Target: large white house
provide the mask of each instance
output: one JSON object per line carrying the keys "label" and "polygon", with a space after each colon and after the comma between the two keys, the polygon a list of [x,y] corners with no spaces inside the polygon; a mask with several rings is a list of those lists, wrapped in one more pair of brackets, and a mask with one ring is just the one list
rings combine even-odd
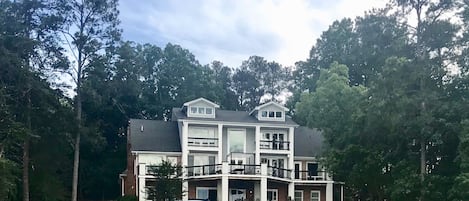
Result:
{"label": "large white house", "polygon": [[333,181],[331,177],[320,164],[318,158],[321,154],[323,137],[317,130],[301,127],[285,114],[289,110],[278,103],[270,102],[259,106],[250,112],[221,110],[217,104],[203,98],[200,98],[183,104],[181,108],[173,108],[171,121],[162,121],[131,119],[128,131],[128,150],[127,169],[121,176],[123,195],[137,195],[140,201],[146,200],[146,194],[145,187],[152,183],[152,176],[148,174],[149,167],[160,163],[164,160],[170,161],[183,167],[183,201],[194,199],[207,199],[213,201],[239,201],[243,200],[262,201],[343,201],[343,185],[339,182]]}

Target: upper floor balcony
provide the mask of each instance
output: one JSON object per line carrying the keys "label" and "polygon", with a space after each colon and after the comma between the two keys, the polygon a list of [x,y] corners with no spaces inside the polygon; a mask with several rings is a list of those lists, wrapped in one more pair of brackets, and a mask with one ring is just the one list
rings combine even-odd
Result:
{"label": "upper floor balcony", "polygon": [[269,140],[268,140],[260,140],[260,149],[267,150],[290,150],[289,148],[290,146],[290,142],[288,141]]}
{"label": "upper floor balcony", "polygon": [[204,177],[202,178],[211,177],[215,177],[223,175],[228,175],[237,177],[250,176],[268,176],[273,178],[288,179],[293,179],[292,170],[277,167],[269,166],[266,164],[254,165],[256,164],[233,164],[228,162],[224,162],[220,164],[201,165],[195,166],[190,166],[186,167],[186,173],[187,178],[193,178]]}
{"label": "upper floor balcony", "polygon": [[301,170],[303,171],[294,170],[294,174],[293,178],[294,180],[313,181],[323,181],[330,180],[329,176],[326,171],[322,170],[305,170],[307,171]]}
{"label": "upper floor balcony", "polygon": [[195,147],[218,147],[219,144],[218,139],[219,138],[207,137],[188,137],[188,146]]}

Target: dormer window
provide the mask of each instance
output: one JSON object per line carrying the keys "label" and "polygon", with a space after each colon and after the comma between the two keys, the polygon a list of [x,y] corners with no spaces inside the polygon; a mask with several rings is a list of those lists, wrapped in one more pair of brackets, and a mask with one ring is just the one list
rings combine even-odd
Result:
{"label": "dormer window", "polygon": [[269,103],[264,104],[255,108],[250,114],[254,114],[257,118],[258,120],[265,121],[285,121],[285,112],[289,109],[277,103],[273,102],[269,102]]}
{"label": "dormer window", "polygon": [[283,112],[279,111],[262,111],[261,113],[261,117],[264,118],[282,118],[283,116]]}
{"label": "dormer window", "polygon": [[186,103],[184,103],[183,108],[187,108],[187,113],[186,113],[188,117],[209,118],[215,118],[215,108],[219,108],[220,107],[216,104],[203,98],[200,98]]}
{"label": "dormer window", "polygon": [[212,115],[213,113],[213,108],[207,107],[199,107],[194,106],[190,107],[190,110],[191,114],[208,115]]}

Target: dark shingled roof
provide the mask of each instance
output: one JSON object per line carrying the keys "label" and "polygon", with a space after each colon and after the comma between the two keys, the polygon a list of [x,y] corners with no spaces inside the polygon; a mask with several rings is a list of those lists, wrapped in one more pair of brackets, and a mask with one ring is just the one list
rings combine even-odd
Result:
{"label": "dark shingled roof", "polygon": [[[178,126],[176,121],[169,122],[165,121],[130,119],[131,147],[131,151],[145,151],[168,152],[181,152]],[[320,156],[322,152],[323,144],[324,139],[320,131],[302,126],[295,128],[294,145],[294,156],[307,157]],[[143,132],[140,130],[143,125]]]}
{"label": "dark shingled roof", "polygon": [[[177,122],[171,122],[152,120],[130,119],[130,129],[131,151],[146,151],[169,152],[181,152],[181,148],[180,143]],[[142,125],[143,127],[143,131],[141,131]]]}
{"label": "dark shingled roof", "polygon": [[220,121],[225,122],[248,123],[264,123],[282,125],[287,125],[291,126],[292,125],[296,126],[297,125],[290,117],[286,117],[286,121],[260,121],[256,118],[253,116],[249,115],[249,113],[244,111],[236,111],[216,109],[216,115],[214,119],[212,118],[203,118],[187,117],[185,113],[180,109],[182,108],[173,108],[172,111],[172,120],[174,121],[178,119],[198,120],[205,121]]}
{"label": "dark shingled roof", "polygon": [[322,134],[319,130],[315,129],[311,129],[307,127],[301,126],[296,128],[295,127],[294,144],[294,156],[298,157],[309,157],[318,156],[322,155],[324,138]]}

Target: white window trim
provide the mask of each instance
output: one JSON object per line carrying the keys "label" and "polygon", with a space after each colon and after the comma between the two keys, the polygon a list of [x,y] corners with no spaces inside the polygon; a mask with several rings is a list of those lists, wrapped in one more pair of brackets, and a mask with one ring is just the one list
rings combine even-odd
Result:
{"label": "white window trim", "polygon": [[278,201],[279,200],[278,189],[267,189],[267,192],[272,191],[270,192],[275,192],[276,196],[276,197],[275,201]]}
{"label": "white window trim", "polygon": [[200,198],[199,197],[199,192],[197,191],[202,190],[207,190],[207,194],[209,190],[217,190],[217,188],[215,187],[196,187],[196,198],[198,199],[202,199]]}
{"label": "white window trim", "polygon": [[[186,113],[190,116],[188,117],[198,117],[209,118],[207,117],[214,118],[215,116],[215,109],[214,107],[198,106],[189,106],[188,109],[190,111]],[[210,108],[212,112],[211,114],[207,114],[206,110],[208,109],[206,108]],[[203,108],[203,113],[200,113],[200,109]],[[196,112],[193,112],[192,109],[196,108]]]}
{"label": "white window trim", "polygon": [[[300,193],[301,194],[301,198],[300,201],[303,201],[304,199],[304,195],[303,190],[295,190],[295,193]],[[294,200],[296,197],[295,195]]]}
{"label": "white window trim", "polygon": [[318,194],[318,201],[321,201],[321,192],[317,190],[311,190],[310,195],[310,200],[312,200],[312,194],[317,192]]}
{"label": "white window trim", "polygon": [[[274,121],[285,121],[285,111],[279,110],[260,110],[258,114],[258,118],[259,120]],[[278,112],[279,112],[283,113],[281,115],[283,116],[279,117],[276,117],[276,113]],[[265,117],[262,116],[263,111],[264,112],[267,112],[267,116]],[[273,117],[269,117],[269,113],[272,112],[274,113],[274,115]]]}
{"label": "white window trim", "polygon": [[230,140],[229,134],[230,136],[230,131],[243,131],[244,135],[244,142],[243,153],[246,153],[247,139],[246,129],[242,128],[228,128],[227,133],[227,152],[230,153],[231,153],[230,148],[230,142],[229,138]]}

